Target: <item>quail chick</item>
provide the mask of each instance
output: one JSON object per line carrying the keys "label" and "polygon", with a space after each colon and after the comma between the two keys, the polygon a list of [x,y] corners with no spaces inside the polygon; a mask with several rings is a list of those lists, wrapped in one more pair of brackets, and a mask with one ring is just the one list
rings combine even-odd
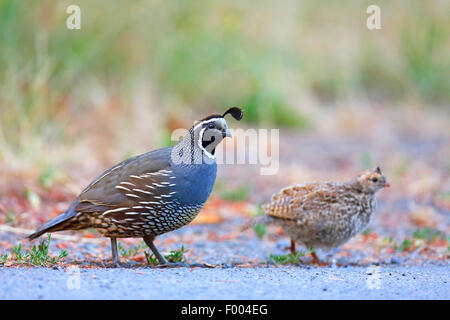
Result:
{"label": "quail chick", "polygon": [[[390,186],[379,167],[362,172],[357,178],[345,183],[331,182],[297,184],[285,188],[273,195],[270,202],[261,206],[266,214],[252,219],[243,226],[242,231],[259,223],[281,226],[283,230],[291,239],[291,251],[295,254],[295,243],[304,245],[310,248],[316,247],[329,248],[338,247],[366,228],[376,208],[375,194],[383,188]],[[314,262],[319,263],[317,255],[312,251]]]}
{"label": "quail chick", "polygon": [[241,109],[235,107],[227,110],[223,115],[213,114],[197,122],[175,146],[156,150],[126,160],[106,171],[88,185],[73,202],[67,211],[46,223],[27,238],[34,239],[45,233],[66,230],[79,230],[89,228],[94,228],[105,236],[111,238],[112,257],[115,265],[119,264],[116,238],[142,237],[161,264],[168,264],[152,243],[156,236],[179,228],[189,223],[196,217],[209,195],[215,182],[217,167],[215,156],[215,148],[226,137],[231,137],[224,116],[230,114],[239,121],[243,114]]}

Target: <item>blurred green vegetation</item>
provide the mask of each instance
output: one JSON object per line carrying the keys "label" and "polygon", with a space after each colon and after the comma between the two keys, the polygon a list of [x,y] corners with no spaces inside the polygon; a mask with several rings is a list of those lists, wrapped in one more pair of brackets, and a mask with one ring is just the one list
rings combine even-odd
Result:
{"label": "blurred green vegetation", "polygon": [[241,202],[247,200],[249,196],[251,191],[251,187],[248,185],[240,185],[240,186],[232,190],[222,190],[219,194],[222,199],[235,202]]}
{"label": "blurred green vegetation", "polygon": [[[222,110],[227,106],[238,105],[245,109],[245,120],[251,123],[303,128],[310,124],[302,106],[313,99],[325,104],[332,104],[355,93],[364,94],[371,98],[396,102],[409,102],[414,98],[424,105],[449,106],[450,98],[450,18],[450,1],[380,1],[382,30],[370,31],[365,26],[369,1],[270,1],[264,2],[228,0],[206,1],[143,1],[79,0],[74,2],[81,7],[81,30],[66,29],[67,7],[74,1],[34,0],[0,0],[0,150],[22,151],[37,138],[47,141],[76,138],[77,131],[70,136],[69,123],[90,117],[96,96],[102,95],[114,100],[125,113],[131,111],[134,89],[151,82],[162,113],[176,105],[180,110],[196,109],[195,114]],[[43,178],[45,185],[52,175],[50,170]]]}

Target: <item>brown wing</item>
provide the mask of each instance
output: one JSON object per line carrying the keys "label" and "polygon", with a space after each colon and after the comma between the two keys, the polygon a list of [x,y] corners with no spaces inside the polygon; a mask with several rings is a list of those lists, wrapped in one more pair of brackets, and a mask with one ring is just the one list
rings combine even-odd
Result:
{"label": "brown wing", "polygon": [[263,206],[263,210],[269,215],[275,217],[286,219],[295,219],[304,211],[301,207],[302,203],[308,198],[308,195],[312,193],[316,190],[317,186],[316,184],[308,183],[307,184],[297,185],[290,186],[283,189],[272,197],[271,201]]}
{"label": "brown wing", "polygon": [[164,213],[161,208],[165,202],[165,208],[171,208],[170,197],[174,194],[170,187],[174,180],[171,174],[170,156],[172,148],[163,148],[124,161],[106,171],[86,187],[65,212],[45,224],[28,238],[32,239],[39,237],[42,233],[75,228],[70,223],[75,224],[78,229],[85,226],[73,218],[79,217],[84,221],[91,216],[96,224],[98,214],[106,215],[111,214],[110,218],[126,225],[138,211],[143,211],[141,218],[154,213],[153,219]]}
{"label": "brown wing", "polygon": [[313,213],[319,211],[325,212],[331,207],[338,207],[343,204],[345,200],[342,196],[344,192],[345,188],[343,184],[339,183],[323,183],[315,185],[315,188],[301,199],[294,199],[294,205],[300,209],[305,212],[309,212]]}
{"label": "brown wing", "polygon": [[129,236],[131,235],[140,236],[143,234],[160,234],[177,228],[182,225],[186,224],[182,216],[172,215],[171,212],[176,211],[178,206],[174,199],[176,192],[172,189],[175,185],[171,169],[163,169],[156,172],[150,172],[139,175],[131,175],[126,179],[117,183],[114,188],[117,194],[115,197],[116,203],[111,203],[99,202],[99,199],[88,198],[89,192],[85,193],[75,210],[81,209],[84,214],[94,211],[101,214],[94,220],[94,227],[98,227],[105,228],[105,234],[118,236],[125,235]]}
{"label": "brown wing", "polygon": [[340,188],[342,188],[342,184],[336,183],[328,183],[307,183],[299,185],[294,185],[283,189],[272,197],[271,202],[264,206],[263,207],[264,211],[269,215],[280,218],[287,219],[296,219],[307,212],[311,214],[317,211],[322,211],[326,208],[338,203],[341,199],[340,194]]}
{"label": "brown wing", "polygon": [[74,211],[86,213],[93,212],[101,213],[104,215],[110,215],[117,219],[125,219],[137,212],[143,212],[144,214],[155,211],[163,204],[170,203],[172,196],[176,193],[171,189],[174,185],[174,177],[170,168],[170,164],[168,160],[170,155],[160,152],[152,152],[126,161],[112,168],[91,183],[78,197],[78,203],[74,206]]}

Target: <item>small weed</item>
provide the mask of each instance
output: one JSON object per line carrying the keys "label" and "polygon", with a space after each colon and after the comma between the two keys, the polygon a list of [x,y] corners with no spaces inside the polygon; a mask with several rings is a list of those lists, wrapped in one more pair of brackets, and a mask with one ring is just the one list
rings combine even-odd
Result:
{"label": "small weed", "polygon": [[266,225],[262,224],[258,224],[253,227],[253,230],[259,239],[262,239],[267,232],[267,228]]}
{"label": "small weed", "polygon": [[290,254],[282,255],[276,255],[270,254],[270,258],[274,263],[279,264],[285,265],[286,264],[299,264],[300,262],[300,258],[306,254],[302,251],[297,251],[296,254],[288,253]]}
{"label": "small weed", "polygon": [[[258,224],[253,227],[253,230],[256,234],[259,239],[263,238],[264,234],[265,236],[267,232],[267,228],[266,225],[262,224]],[[261,206],[262,205],[258,206],[258,207],[257,211],[252,214],[253,217],[257,217],[263,215],[264,213]]]}
{"label": "small weed", "polygon": [[369,228],[365,229],[362,233],[363,235],[367,236],[371,234],[372,232],[371,228]]}
{"label": "small weed", "polygon": [[421,239],[427,242],[428,243],[432,243],[436,238],[441,237],[446,237],[438,230],[434,230],[428,227],[427,227],[420,229],[416,229],[413,233],[413,237],[417,239]]}
{"label": "small weed", "polygon": [[22,244],[18,244],[20,245],[13,247],[12,251],[12,255],[17,262],[20,263],[22,262],[23,255],[22,254]]}
{"label": "small weed", "polygon": [[413,237],[420,239],[426,239],[430,233],[431,231],[431,229],[427,227],[420,229],[416,229],[413,233]]}
{"label": "small weed", "polygon": [[[184,254],[186,251],[184,247],[184,245],[182,245],[180,249],[173,251],[172,251],[168,254],[164,256],[169,263],[175,263],[182,262]],[[145,256],[148,264],[153,265],[155,266],[159,264],[159,262],[153,253],[150,253],[150,251],[144,251]]]}
{"label": "small weed", "polygon": [[436,230],[428,236],[427,241],[428,243],[432,243],[435,239],[439,237],[444,238],[445,238],[445,234],[444,236],[440,231]]}
{"label": "small weed", "polygon": [[185,252],[184,246],[182,245],[180,249],[173,251],[172,251],[167,255],[164,257],[166,258],[168,262],[175,263],[182,262],[183,260],[183,256]]}
{"label": "small weed", "polygon": [[150,265],[154,265],[155,266],[159,264],[157,263],[159,263],[157,259],[153,253],[150,253],[150,251],[144,251],[145,256],[148,264]]}
{"label": "small weed", "polygon": [[146,246],[142,240],[138,245],[130,247],[131,248],[124,248],[118,241],[118,248],[121,256],[125,258],[133,257],[139,254],[140,250],[146,248]]}
{"label": "small weed", "polygon": [[393,238],[390,236],[388,237],[383,237],[382,242],[382,246],[386,246],[391,245],[394,247],[397,245],[393,242]]}
{"label": "small weed", "polygon": [[391,244],[394,250],[406,251],[410,251],[415,250],[419,248],[425,244],[429,244],[433,243],[436,238],[445,239],[446,235],[441,232],[428,227],[424,227],[424,228],[415,229],[412,235],[413,236],[405,238],[398,246],[390,237],[388,243],[384,239],[383,243],[386,244]]}
{"label": "small weed", "polygon": [[49,256],[48,251],[51,239],[51,234],[48,234],[47,240],[43,240],[36,246],[35,244],[30,250],[26,250],[24,254],[22,251],[22,244],[15,246],[11,251],[11,256],[8,260],[8,254],[3,255],[1,260],[1,264],[4,264],[8,261],[15,265],[23,264],[26,265],[47,267],[55,264],[68,255],[66,250],[64,250],[56,257]]}
{"label": "small weed", "polygon": [[408,251],[412,249],[413,245],[413,241],[409,239],[404,239],[400,245],[398,246],[398,250],[403,251]]}
{"label": "small weed", "polygon": [[257,209],[258,210],[253,211],[252,214],[253,217],[257,217],[262,215],[265,214],[265,213],[262,208],[262,204],[260,204]]}
{"label": "small weed", "polygon": [[8,259],[8,254],[4,254],[3,256],[0,256],[0,265],[5,263]]}

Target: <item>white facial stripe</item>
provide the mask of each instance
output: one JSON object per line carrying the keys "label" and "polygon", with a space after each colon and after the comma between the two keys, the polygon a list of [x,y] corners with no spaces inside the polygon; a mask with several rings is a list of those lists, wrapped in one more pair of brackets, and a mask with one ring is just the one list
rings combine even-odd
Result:
{"label": "white facial stripe", "polygon": [[193,130],[195,131],[198,127],[204,124],[217,121],[222,121],[226,126],[226,122],[224,118],[222,118],[216,117],[218,118],[213,118],[203,121],[196,125],[195,125]]}

